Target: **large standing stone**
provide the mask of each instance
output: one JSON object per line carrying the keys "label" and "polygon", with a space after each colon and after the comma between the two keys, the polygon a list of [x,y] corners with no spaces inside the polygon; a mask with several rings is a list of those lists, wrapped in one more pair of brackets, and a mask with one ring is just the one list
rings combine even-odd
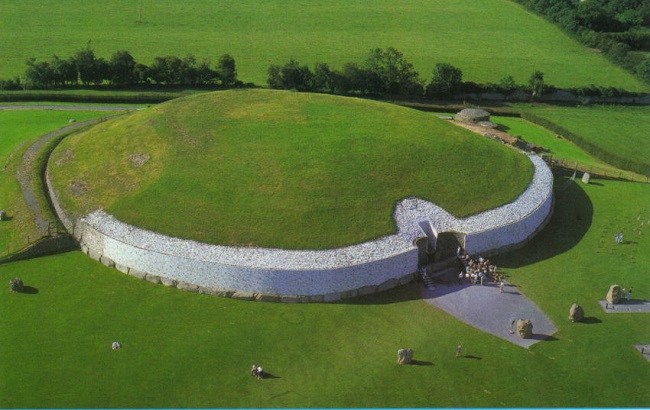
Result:
{"label": "large standing stone", "polygon": [[611,285],[608,292],[606,296],[606,301],[610,304],[618,304],[620,301],[621,293],[621,289],[619,285]]}
{"label": "large standing stone", "polygon": [[6,218],[6,212],[4,210],[0,210],[0,221],[4,221]]}
{"label": "large standing stone", "polygon": [[412,362],[413,356],[413,350],[408,348],[404,349],[399,349],[397,353],[397,360],[398,364],[408,364]]}
{"label": "large standing stone", "polygon": [[575,303],[571,306],[569,314],[569,319],[573,322],[579,322],[583,320],[584,318],[584,312],[583,308]]}
{"label": "large standing stone", "polygon": [[590,174],[587,172],[585,172],[582,177],[582,182],[586,184],[589,184],[590,180]]}
{"label": "large standing stone", "polygon": [[533,331],[533,325],[531,321],[527,319],[519,319],[516,323],[516,329],[517,333],[520,337],[524,339],[528,339],[532,337]]}

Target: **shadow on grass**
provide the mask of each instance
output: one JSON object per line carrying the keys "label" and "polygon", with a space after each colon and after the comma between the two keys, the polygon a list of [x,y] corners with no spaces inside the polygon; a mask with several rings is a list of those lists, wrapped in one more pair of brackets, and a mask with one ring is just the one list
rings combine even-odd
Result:
{"label": "shadow on grass", "polygon": [[592,224],[593,212],[593,204],[578,182],[572,182],[565,178],[557,177],[555,181],[554,193],[555,197],[554,212],[547,226],[538,234],[525,247],[494,258],[498,266],[502,266],[506,268],[516,268],[539,262],[568,251],[580,242]]}
{"label": "shadow on grass", "polygon": [[555,337],[550,335],[538,334],[533,334],[530,339],[544,341],[549,342],[558,341],[559,339]]}
{"label": "shadow on grass", "polygon": [[602,323],[602,320],[598,318],[594,317],[584,317],[580,323],[589,324],[595,324]]}
{"label": "shadow on grass", "polygon": [[275,375],[267,372],[264,372],[264,376],[263,379],[280,379],[281,377]]}
{"label": "shadow on grass", "polygon": [[464,355],[461,357],[468,359],[478,360],[482,360],[482,357],[480,357],[472,355]]}
{"label": "shadow on grass", "polygon": [[342,299],[332,303],[339,304],[362,305],[376,305],[397,303],[414,300],[422,300],[422,285],[420,281],[413,281],[413,282],[385,291],[364,296]]}
{"label": "shadow on grass", "polygon": [[37,288],[29,286],[23,286],[23,289],[20,291],[15,292],[15,293],[26,294],[35,294],[39,293],[39,290]]}
{"label": "shadow on grass", "polygon": [[428,361],[412,360],[410,364],[410,365],[421,366],[432,366],[433,364],[433,363]]}

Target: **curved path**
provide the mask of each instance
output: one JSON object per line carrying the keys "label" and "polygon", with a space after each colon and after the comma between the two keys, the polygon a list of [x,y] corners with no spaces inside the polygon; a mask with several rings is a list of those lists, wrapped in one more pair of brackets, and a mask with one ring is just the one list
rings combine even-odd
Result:
{"label": "curved path", "polygon": [[[439,285],[434,289],[423,289],[423,299],[430,304],[441,309],[462,321],[472,326],[525,348],[550,337],[557,331],[556,327],[542,311],[513,285],[506,285],[502,294],[497,286],[489,282],[486,286],[465,284]],[[530,319],[533,324],[533,337],[529,339],[522,339],[516,333],[512,333],[512,322],[518,319]]]}
{"label": "curved path", "polygon": [[34,142],[24,153],[20,164],[16,172],[16,176],[21,188],[22,193],[28,207],[32,213],[36,225],[40,234],[44,236],[50,234],[49,228],[52,221],[46,216],[51,214],[48,210],[42,208],[43,201],[39,202],[36,198],[44,194],[36,191],[33,185],[33,176],[41,171],[37,162],[39,153],[44,145],[56,138],[73,131],[98,122],[103,119],[100,118],[72,124],[44,135]]}
{"label": "curved path", "polygon": [[67,111],[128,111],[138,109],[131,106],[96,105],[22,105],[18,104],[14,105],[4,104],[6,105],[0,105],[0,110],[4,111],[21,110],[44,110]]}

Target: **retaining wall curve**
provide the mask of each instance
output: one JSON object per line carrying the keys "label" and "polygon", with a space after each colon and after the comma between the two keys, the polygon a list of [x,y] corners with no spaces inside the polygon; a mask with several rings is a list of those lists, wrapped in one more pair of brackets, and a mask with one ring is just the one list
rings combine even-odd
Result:
{"label": "retaining wall curve", "polygon": [[417,198],[407,198],[397,204],[394,215],[398,226],[398,233],[365,243],[334,249],[318,251],[288,250],[213,245],[170,237],[123,223],[100,209],[81,218],[70,217],[61,205],[46,172],[46,185],[56,212],[63,223],[80,243],[83,251],[96,260],[129,274],[154,282],[194,291],[238,298],[295,302],[306,301],[328,301],[385,290],[412,280],[418,270],[418,250],[413,241],[425,234],[418,223],[426,219],[439,232],[450,231],[460,233],[464,238],[464,247],[469,254],[488,252],[519,244],[531,238],[546,222],[552,210],[552,174],[547,165],[537,156],[529,156],[535,167],[533,180],[525,192],[513,203],[463,219],[458,219],[431,203]]}

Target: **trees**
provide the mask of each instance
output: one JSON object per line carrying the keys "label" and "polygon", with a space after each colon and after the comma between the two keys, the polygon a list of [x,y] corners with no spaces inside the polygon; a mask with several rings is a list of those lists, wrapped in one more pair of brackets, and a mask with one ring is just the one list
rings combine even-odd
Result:
{"label": "trees", "polygon": [[305,65],[301,66],[296,60],[292,59],[283,66],[271,65],[268,70],[267,84],[272,88],[279,89],[285,89],[301,91],[310,91],[312,88],[312,81],[313,75],[308,66]]}
{"label": "trees", "polygon": [[217,76],[220,80],[222,85],[227,87],[235,85],[237,82],[237,74],[235,61],[233,57],[228,54],[225,54],[220,57],[216,68],[216,72]]}
{"label": "trees", "polygon": [[111,57],[109,65],[110,67],[110,82],[115,85],[133,85],[136,81],[136,75],[135,73],[136,61],[129,52],[125,50],[121,50],[114,53]]}
{"label": "trees", "polygon": [[36,62],[36,58],[30,58],[27,62],[27,67],[25,74],[26,81],[28,86],[36,88],[49,88],[53,83],[54,77],[54,73],[49,63],[47,62]]}
{"label": "trees", "polygon": [[403,54],[391,46],[385,50],[378,48],[371,50],[363,66],[377,78],[377,89],[371,90],[380,94],[416,94],[422,91],[422,87],[419,75],[411,63],[404,58]]}
{"label": "trees", "polygon": [[73,56],[73,60],[77,71],[79,75],[79,78],[84,85],[88,85],[95,82],[96,77],[97,77],[95,72],[97,68],[95,55],[93,50],[88,47],[80,50]]}
{"label": "trees", "polygon": [[426,89],[426,95],[430,97],[440,97],[449,96],[459,91],[462,85],[462,70],[447,63],[439,63],[433,68],[432,79]]}
{"label": "trees", "polygon": [[530,76],[528,82],[529,89],[531,92],[531,98],[534,99],[541,96],[544,92],[545,88],[544,73],[536,69]]}

